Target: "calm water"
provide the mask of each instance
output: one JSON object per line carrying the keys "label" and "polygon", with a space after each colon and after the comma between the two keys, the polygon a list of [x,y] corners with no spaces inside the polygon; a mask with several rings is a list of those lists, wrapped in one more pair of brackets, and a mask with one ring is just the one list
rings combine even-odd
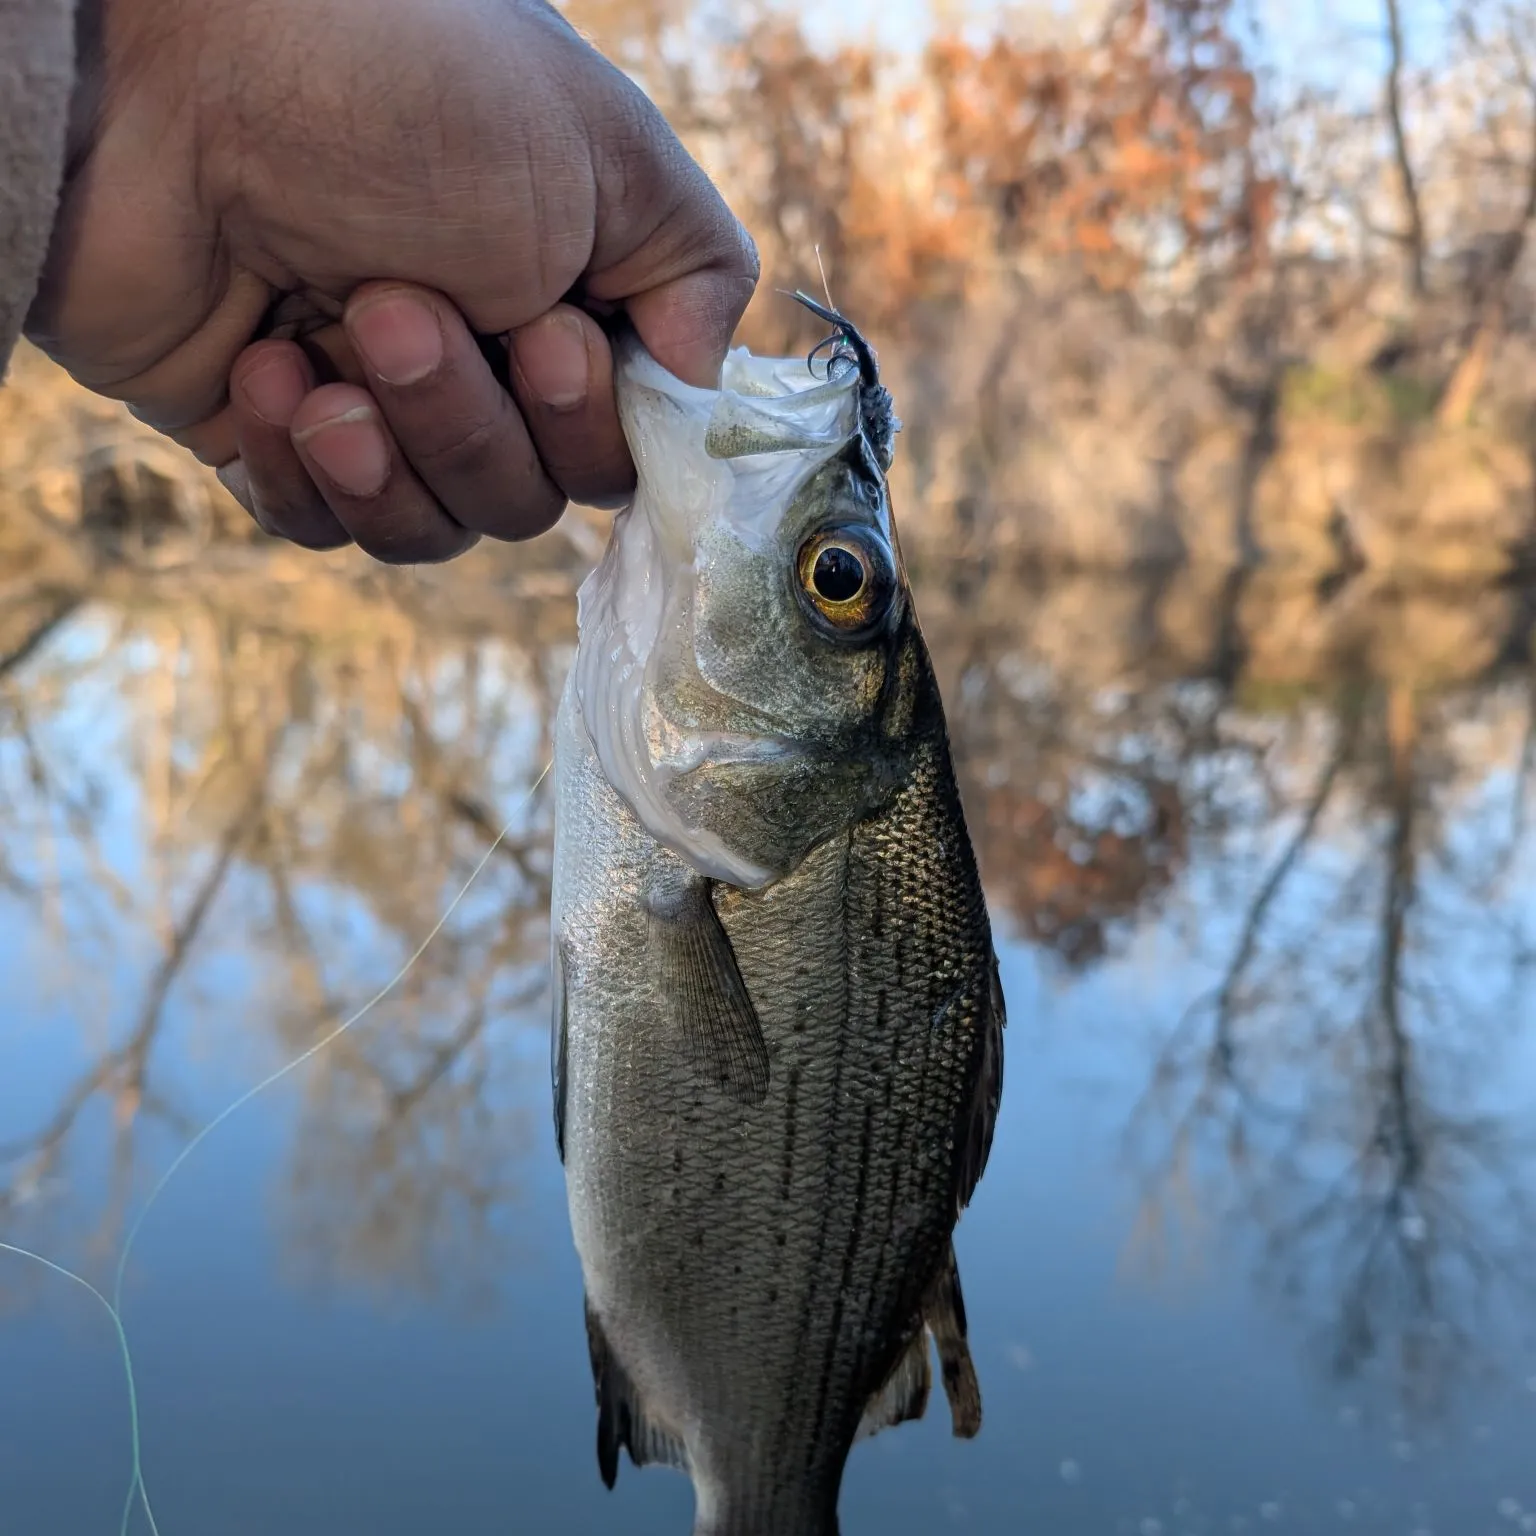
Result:
{"label": "calm water", "polygon": [[[977,1441],[952,1441],[945,1406],[854,1449],[842,1499],[845,1532],[1127,1533],[1536,1531],[1536,675],[1528,669],[1528,604],[1510,594],[1418,600],[1076,582],[1043,589],[921,591],[998,934],[1009,1013],[1007,1084],[991,1167],[956,1235],[986,1416]],[[0,672],[0,1233],[106,1285],[126,1231],[176,1151],[214,1114],[365,1003],[414,950],[509,817],[509,838],[402,986],[348,1033],[217,1129],[176,1176],[141,1228],[124,1304],[139,1375],[147,1478],[163,1536],[687,1531],[692,1509],[686,1478],[624,1462],[613,1494],[599,1484],[580,1291],[548,1116],[545,967],[549,784],[531,797],[572,636],[569,601],[509,603],[502,633],[281,593],[266,604],[162,588],[76,611]],[[114,1536],[129,1465],[126,1395],[110,1320],[82,1290],[0,1254],[0,1532],[14,1536]]]}

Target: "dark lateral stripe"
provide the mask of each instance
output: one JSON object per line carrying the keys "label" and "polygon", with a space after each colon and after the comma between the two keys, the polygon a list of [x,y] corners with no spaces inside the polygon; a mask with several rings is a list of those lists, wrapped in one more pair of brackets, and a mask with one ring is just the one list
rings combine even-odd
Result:
{"label": "dark lateral stripe", "polygon": [[[833,1373],[836,1367],[857,1251],[871,1241],[876,1244],[874,1274],[862,1288],[856,1305],[861,1322],[843,1387],[862,1383],[869,1349],[868,1329],[872,1303],[879,1297],[891,1246],[890,1226],[901,1184],[904,1160],[899,1153],[892,1159],[893,1175],[886,1210],[876,1213],[867,1211],[873,1142],[874,1106],[866,1102],[862,1129],[853,1217],[845,1250],[817,1400],[814,1442],[820,1445],[829,1409]],[[856,1032],[874,1050],[883,1039],[886,1045],[884,1094],[881,1124],[885,1135],[904,1143],[903,1128],[892,1123],[898,1062],[902,1044],[902,1030],[890,1030],[889,990],[881,984],[875,992],[872,1033]],[[859,870],[859,890],[876,910],[881,909],[889,873],[878,854]],[[852,869],[847,884],[855,883]]]}
{"label": "dark lateral stripe", "polygon": [[[804,1380],[810,1331],[815,1312],[833,1205],[831,1197],[839,1161],[839,1137],[826,1138],[820,1221],[792,1357],[791,1381]],[[840,1103],[850,1032],[847,1027],[853,994],[848,964],[849,894],[849,867],[852,855],[853,831],[850,827],[845,844],[840,877],[840,903],[843,994],[833,1067],[831,1106]],[[799,1404],[792,1396],[783,1406],[775,1431],[776,1463],[782,1466],[786,1460],[793,1417]]]}
{"label": "dark lateral stripe", "polygon": [[787,1076],[781,1178],[781,1199],[787,1204],[791,1199],[796,1141],[798,1092],[800,1084],[801,1067],[798,1063],[790,1068]]}
{"label": "dark lateral stripe", "polygon": [[[880,1296],[893,1246],[893,1229],[896,1211],[907,1170],[905,1157],[892,1156],[884,1209],[874,1215],[871,1228],[880,1238],[874,1272],[866,1296],[871,1299]],[[891,1035],[886,1065],[886,1076],[882,1123],[890,1134],[894,1131],[897,1145],[906,1145],[906,1126],[895,1126],[894,1101],[903,1037],[901,1030],[894,1030]],[[861,1337],[854,1365],[854,1380],[862,1380],[869,1365],[868,1330]],[[882,986],[877,993],[876,1022],[877,1033],[889,1028],[887,991]]]}
{"label": "dark lateral stripe", "polygon": [[[864,1234],[863,1214],[866,1196],[873,1125],[873,1106],[866,1103],[861,1137],[856,1195],[840,1272],[840,1280],[833,1308],[825,1355],[816,1393],[817,1408],[811,1443],[820,1448],[825,1427],[833,1376],[842,1342],[842,1326],[847,1294],[851,1285],[854,1262]],[[862,1343],[855,1348],[862,1353]]]}

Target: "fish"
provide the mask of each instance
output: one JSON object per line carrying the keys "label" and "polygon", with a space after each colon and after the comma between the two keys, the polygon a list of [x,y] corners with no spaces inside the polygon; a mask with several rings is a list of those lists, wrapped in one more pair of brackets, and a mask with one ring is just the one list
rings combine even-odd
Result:
{"label": "fish", "polygon": [[686,1472],[694,1490],[694,1536],[835,1536],[845,1462],[859,1439],[925,1414],[936,1354],[955,1436],[975,1436],[982,1416],[953,1236],[988,1162],[1001,1097],[1005,1009],[990,924],[954,771],[941,699],[897,538],[887,480],[899,423],[869,342],[837,311],[797,294],[834,332],[808,360],[730,351],[715,390],[677,380],[628,332],[614,336],[616,394],[637,483],[578,599],[578,643],[556,714],[551,1066],[554,1130],[582,1277],[599,1474],[611,1490],[621,1458]]}

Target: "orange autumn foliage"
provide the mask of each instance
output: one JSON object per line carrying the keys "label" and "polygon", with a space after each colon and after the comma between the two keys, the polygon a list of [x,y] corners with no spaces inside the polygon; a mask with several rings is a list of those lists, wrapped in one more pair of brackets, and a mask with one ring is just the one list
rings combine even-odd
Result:
{"label": "orange autumn foliage", "polygon": [[[916,304],[944,308],[969,293],[980,274],[1037,261],[1067,263],[1098,287],[1123,290],[1166,274],[1245,269],[1262,257],[1274,211],[1274,184],[1258,170],[1255,78],[1232,29],[1231,0],[1118,0],[1098,35],[1077,44],[1042,44],[1005,30],[979,42],[958,34],[940,35],[908,62],[853,45],[825,52],[811,47],[794,18],[775,12],[744,31],[716,57],[694,62],[679,127],[709,138],[711,167],[763,250],[765,269],[777,279],[819,284],[818,254],[835,294],[857,294],[860,314],[889,333]],[[799,324],[770,289],[748,326],[758,343],[786,344]]]}
{"label": "orange autumn foliage", "polygon": [[[818,263],[836,292],[858,292],[860,313],[886,327],[918,300],[942,300],[963,286],[968,262],[985,239],[980,207],[947,204],[924,169],[933,142],[906,100],[890,87],[888,63],[866,49],[846,48],[825,56],[809,48],[794,21],[773,18],[754,28],[732,52],[726,104],[728,192],[763,249],[766,268],[819,287]],[[798,329],[795,317],[769,294],[761,312],[774,314],[780,342]]]}
{"label": "orange autumn foliage", "polygon": [[1153,266],[1221,258],[1249,261],[1262,250],[1274,210],[1274,185],[1256,167],[1255,79],[1230,28],[1230,0],[1121,0],[1098,39],[1073,47],[1039,47],[1002,35],[982,50],[954,37],[935,41],[927,50],[926,69],[938,87],[944,163],[953,197],[981,201],[993,215],[993,236],[1000,249],[1077,256],[1095,281],[1110,288],[1133,285]]}

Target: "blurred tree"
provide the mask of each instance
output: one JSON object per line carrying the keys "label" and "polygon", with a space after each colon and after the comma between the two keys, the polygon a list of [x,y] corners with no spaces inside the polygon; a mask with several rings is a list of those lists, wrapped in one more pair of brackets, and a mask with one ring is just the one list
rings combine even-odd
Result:
{"label": "blurred tree", "polygon": [[1495,185],[1485,221],[1473,226],[1479,236],[1461,260],[1466,312],[1453,368],[1436,412],[1442,424],[1460,426],[1468,419],[1480,394],[1493,352],[1508,323],[1514,281],[1526,251],[1529,231],[1536,216],[1536,5],[1530,0],[1510,0],[1493,6],[1483,0],[1460,0],[1457,21],[1465,83],[1475,99],[1472,142],[1457,158],[1458,181],[1475,197],[1486,198],[1490,173]]}
{"label": "blurred tree", "polygon": [[958,37],[939,38],[928,49],[926,67],[939,92],[942,151],[950,194],[957,202],[979,200],[992,216],[992,237],[999,252],[1072,256],[1101,285],[1126,288],[1153,271],[1164,276],[1219,260],[1247,268],[1263,256],[1275,209],[1275,182],[1258,169],[1256,80],[1235,32],[1232,0],[1119,0],[1092,42],[1041,47],[1005,34],[979,49]]}
{"label": "blurred tree", "polygon": [[1404,103],[1405,42],[1399,0],[1385,0],[1388,48],[1388,62],[1384,87],[1386,118],[1391,137],[1402,219],[1399,238],[1407,254],[1410,292],[1417,301],[1427,293],[1426,270],[1426,236],[1418,183],[1408,139]]}
{"label": "blurred tree", "polygon": [[[1259,170],[1255,77],[1235,30],[1235,0],[1116,0],[1089,8],[1076,26],[1036,27],[1025,13],[1006,13],[1000,31],[979,37],[959,16],[937,16],[931,39],[914,62],[853,44],[818,50],[792,13],[752,8],[733,28],[710,8],[666,0],[573,0],[568,12],[642,80],[726,189],[762,248],[765,268],[777,282],[816,283],[823,270],[835,296],[857,294],[859,314],[889,333],[918,303],[947,310],[1001,263],[1071,257],[1098,286],[1124,290],[1150,276],[1163,283],[1220,265],[1246,270],[1264,256],[1275,207],[1275,182]],[[755,343],[786,346],[809,330],[769,287],[748,326]]]}

